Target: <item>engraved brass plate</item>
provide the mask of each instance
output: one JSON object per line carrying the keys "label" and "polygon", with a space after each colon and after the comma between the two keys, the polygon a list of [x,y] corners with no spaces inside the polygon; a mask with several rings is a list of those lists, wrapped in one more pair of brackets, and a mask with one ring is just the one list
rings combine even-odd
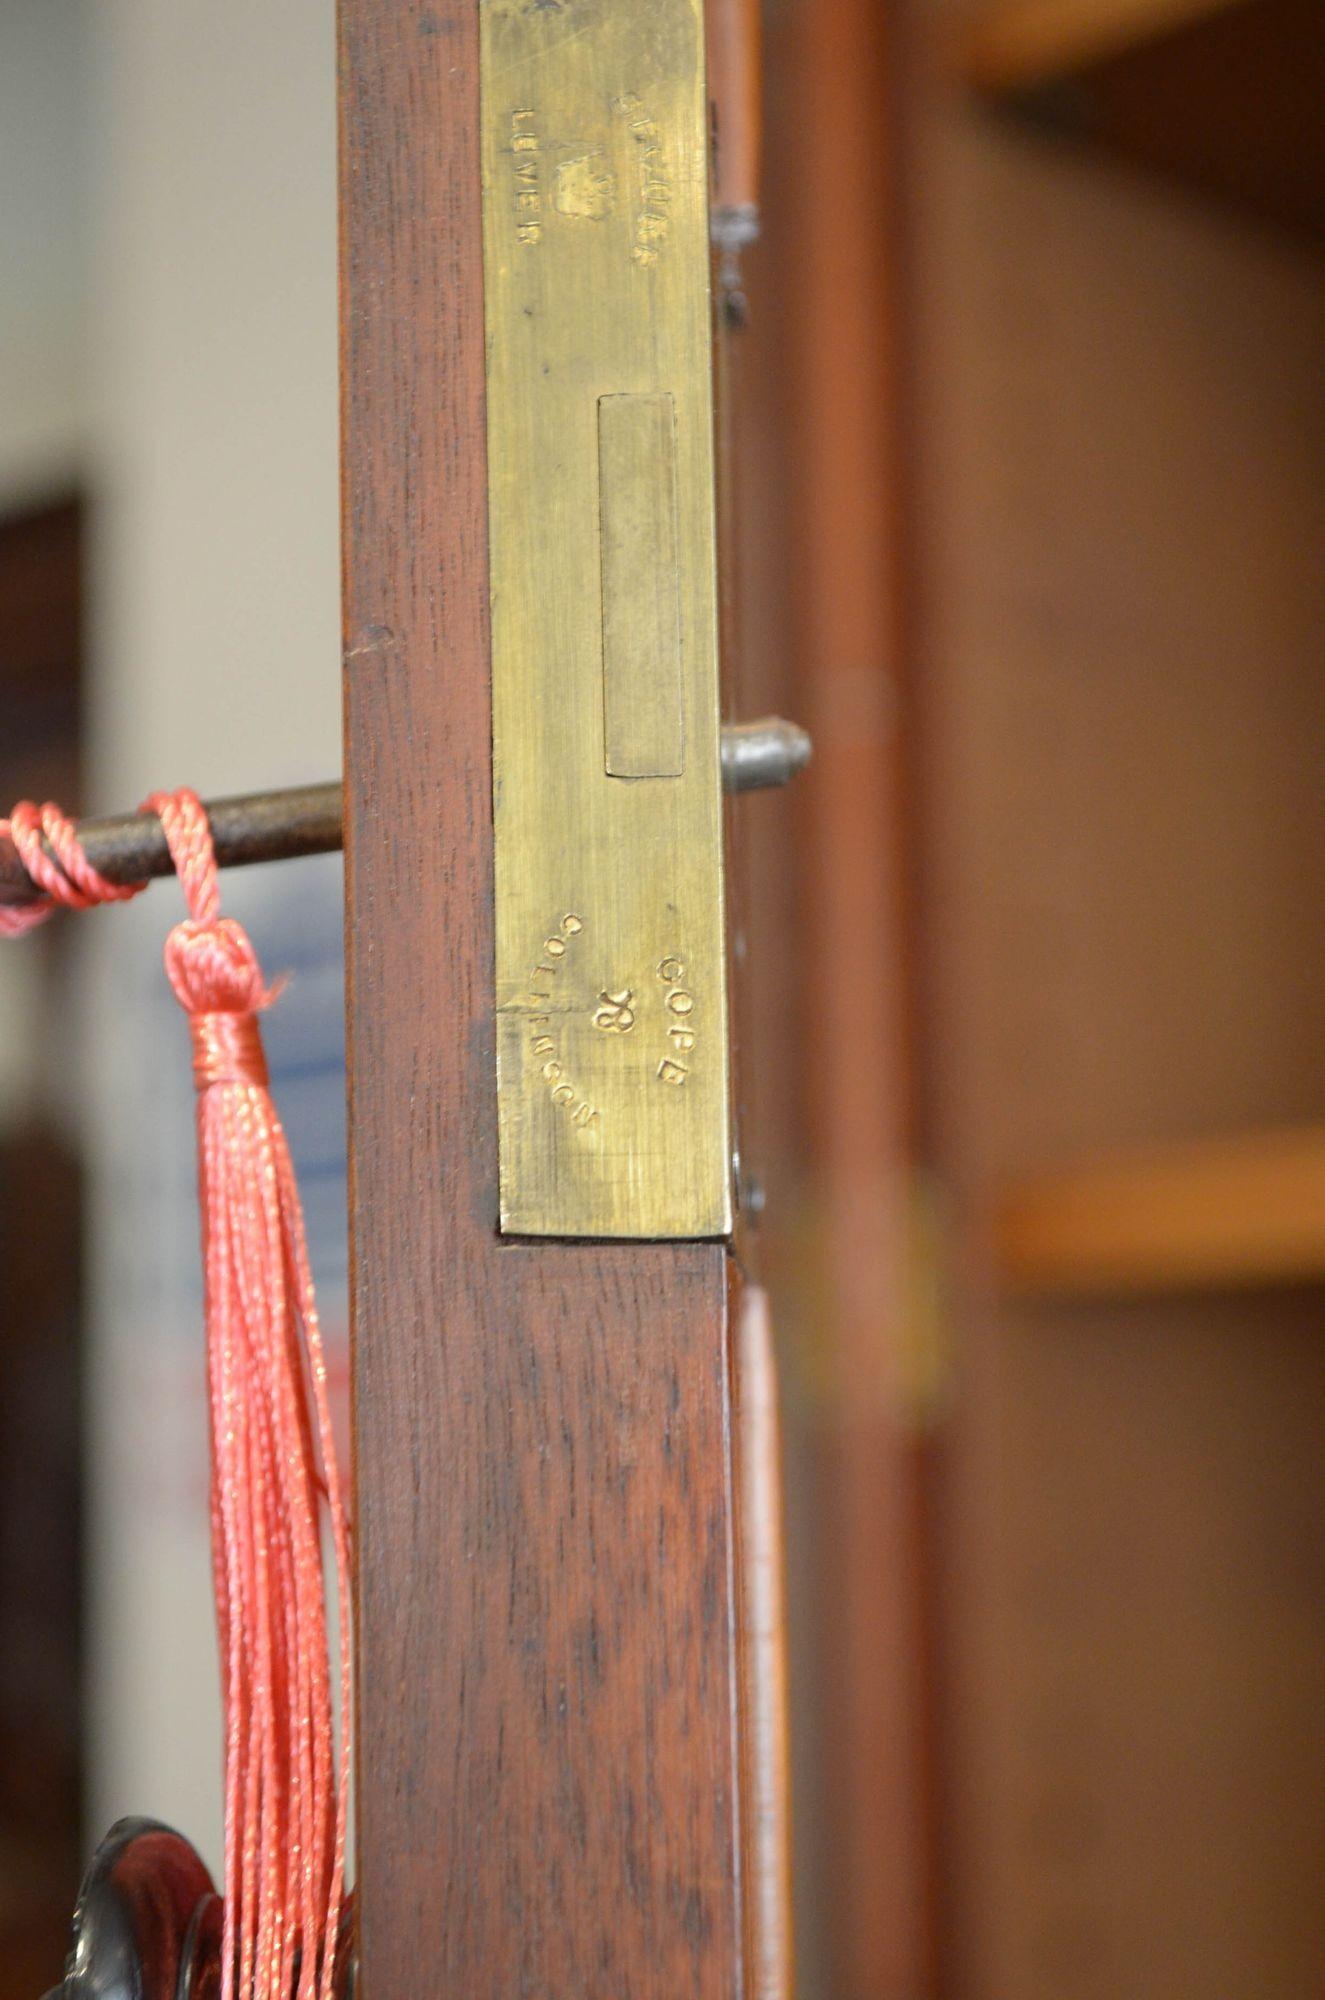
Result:
{"label": "engraved brass plate", "polygon": [[723,1235],[731,1226],[728,1040],[725,984],[705,95],[702,0],[480,0],[494,748],[497,1052],[502,1229],[531,1236],[677,1238]]}
{"label": "engraved brass plate", "polygon": [[684,773],[684,720],[674,465],[674,406],[672,396],[613,395],[599,400],[599,510],[602,574],[603,652],[606,771],[617,777],[678,777]]}

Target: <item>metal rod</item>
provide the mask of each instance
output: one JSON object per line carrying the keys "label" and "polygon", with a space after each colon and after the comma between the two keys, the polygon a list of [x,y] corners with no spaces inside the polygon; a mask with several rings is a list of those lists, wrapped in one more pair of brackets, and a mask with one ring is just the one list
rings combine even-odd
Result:
{"label": "metal rod", "polygon": [[[207,804],[218,863],[225,867],[339,850],[342,844],[342,791],[336,782],[212,801]],[[162,825],[153,813],[134,813],[79,822],[79,838],[92,865],[115,884],[127,885],[171,874],[172,865]],[[0,839],[0,901],[11,905],[40,899],[10,841]]]}
{"label": "metal rod", "polygon": [[[211,801],[207,806],[219,866],[229,867],[336,851],[342,847],[342,788],[338,781]],[[786,783],[810,758],[810,741],[804,731],[778,717],[724,728],[722,735],[723,788],[737,792]],[[123,886],[165,876],[172,868],[163,828],[153,813],[132,813],[79,822],[79,838],[92,865],[110,881]],[[15,905],[41,899],[10,840],[0,840],[0,904]]]}

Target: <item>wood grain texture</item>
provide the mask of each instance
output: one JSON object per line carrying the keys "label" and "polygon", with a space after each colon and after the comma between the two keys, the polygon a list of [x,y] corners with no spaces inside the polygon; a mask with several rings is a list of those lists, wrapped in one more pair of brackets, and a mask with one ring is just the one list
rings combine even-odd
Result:
{"label": "wood grain texture", "polygon": [[489,676],[476,10],[461,0],[341,0],[348,920],[358,1609],[361,1952],[365,2000],[512,2000],[512,1996],[735,1999],[741,1964],[726,1254],[719,1245],[532,1246],[498,1241],[493,1011]]}

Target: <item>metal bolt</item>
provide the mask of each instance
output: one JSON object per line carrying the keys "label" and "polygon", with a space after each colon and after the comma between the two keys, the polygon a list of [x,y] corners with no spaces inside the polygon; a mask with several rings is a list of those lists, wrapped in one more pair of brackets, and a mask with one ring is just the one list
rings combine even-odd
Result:
{"label": "metal bolt", "polygon": [[721,758],[724,790],[735,793],[784,785],[808,763],[812,754],[811,738],[802,728],[780,717],[769,717],[750,722],[725,725],[721,732]]}

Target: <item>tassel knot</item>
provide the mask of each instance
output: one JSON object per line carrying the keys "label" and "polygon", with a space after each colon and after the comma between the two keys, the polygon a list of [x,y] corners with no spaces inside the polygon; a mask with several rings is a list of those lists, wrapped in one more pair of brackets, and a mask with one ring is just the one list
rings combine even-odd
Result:
{"label": "tassel knot", "polygon": [[239,923],[227,917],[204,922],[190,919],[174,927],[165,946],[165,968],[172,987],[182,1007],[192,1015],[253,1015],[275,996],[267,990],[250,938]]}

